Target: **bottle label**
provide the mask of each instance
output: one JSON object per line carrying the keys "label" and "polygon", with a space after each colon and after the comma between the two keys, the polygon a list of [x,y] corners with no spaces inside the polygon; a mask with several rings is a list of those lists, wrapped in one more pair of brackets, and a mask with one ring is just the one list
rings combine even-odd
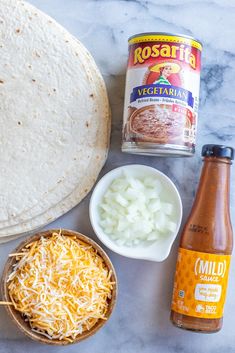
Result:
{"label": "bottle label", "polygon": [[178,254],[172,302],[172,310],[178,313],[194,317],[212,319],[220,318],[223,316],[223,312],[226,294],[231,255],[221,255],[198,252],[180,248]]}

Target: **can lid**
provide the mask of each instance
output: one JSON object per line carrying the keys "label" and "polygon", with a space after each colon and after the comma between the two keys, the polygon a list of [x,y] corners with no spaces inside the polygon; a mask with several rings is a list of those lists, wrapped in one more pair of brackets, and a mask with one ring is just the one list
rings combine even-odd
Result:
{"label": "can lid", "polygon": [[128,43],[131,44],[146,42],[159,41],[157,40],[164,41],[168,41],[178,43],[190,45],[200,50],[201,52],[203,46],[201,41],[191,36],[183,34],[179,34],[175,33],[175,34],[167,32],[142,32],[144,33],[139,33],[132,36],[128,38]]}
{"label": "can lid", "polygon": [[180,33],[162,32],[140,32],[142,33],[138,33],[129,37],[128,40],[129,41],[134,38],[137,37],[145,36],[156,35],[162,35],[160,36],[166,35],[174,37],[180,37],[196,41],[197,42],[202,46],[203,46],[202,42],[198,39],[192,36]]}
{"label": "can lid", "polygon": [[234,158],[234,149],[231,147],[223,145],[207,144],[203,146],[202,149],[201,155],[205,157],[213,156],[216,157],[227,158],[231,160],[235,159]]}

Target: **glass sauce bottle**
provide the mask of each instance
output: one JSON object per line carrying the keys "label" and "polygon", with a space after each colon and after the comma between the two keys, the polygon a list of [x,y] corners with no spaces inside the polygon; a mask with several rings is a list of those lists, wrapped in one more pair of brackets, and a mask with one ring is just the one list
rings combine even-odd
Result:
{"label": "glass sauce bottle", "polygon": [[171,322],[178,327],[199,332],[203,332],[207,333],[219,331],[222,327],[223,315],[223,310],[226,293],[230,260],[233,244],[233,238],[229,206],[230,172],[230,167],[234,152],[232,148],[219,145],[204,145],[202,149],[202,155],[204,158],[204,163],[197,193],[191,212],[184,227],[181,238],[177,263],[172,301]]}

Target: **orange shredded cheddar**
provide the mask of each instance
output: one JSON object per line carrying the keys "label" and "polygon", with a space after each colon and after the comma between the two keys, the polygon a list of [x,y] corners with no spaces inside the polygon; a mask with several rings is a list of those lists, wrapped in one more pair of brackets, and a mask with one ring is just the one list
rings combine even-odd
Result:
{"label": "orange shredded cheddar", "polygon": [[16,254],[19,260],[14,266],[13,272],[9,276],[8,283],[9,296],[16,310],[18,310],[30,324],[32,330],[44,335],[52,339],[67,340],[71,342],[78,335],[87,330],[91,329],[99,319],[106,319],[105,315],[108,307],[108,301],[111,297],[112,293],[113,285],[111,281],[111,273],[107,268],[102,258],[98,255],[93,247],[81,241],[74,237],[53,233],[51,237],[41,239],[31,243],[23,249],[21,253]]}

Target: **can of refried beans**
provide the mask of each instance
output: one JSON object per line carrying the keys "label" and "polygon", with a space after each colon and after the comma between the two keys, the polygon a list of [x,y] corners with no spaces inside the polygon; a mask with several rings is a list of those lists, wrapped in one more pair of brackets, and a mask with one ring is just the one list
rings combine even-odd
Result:
{"label": "can of refried beans", "polygon": [[192,156],[195,151],[195,144],[199,99],[200,73],[202,44],[197,40],[188,36],[163,33],[144,33],[129,37],[129,56],[126,80],[123,126],[123,134],[122,151],[137,154],[164,156]]}

